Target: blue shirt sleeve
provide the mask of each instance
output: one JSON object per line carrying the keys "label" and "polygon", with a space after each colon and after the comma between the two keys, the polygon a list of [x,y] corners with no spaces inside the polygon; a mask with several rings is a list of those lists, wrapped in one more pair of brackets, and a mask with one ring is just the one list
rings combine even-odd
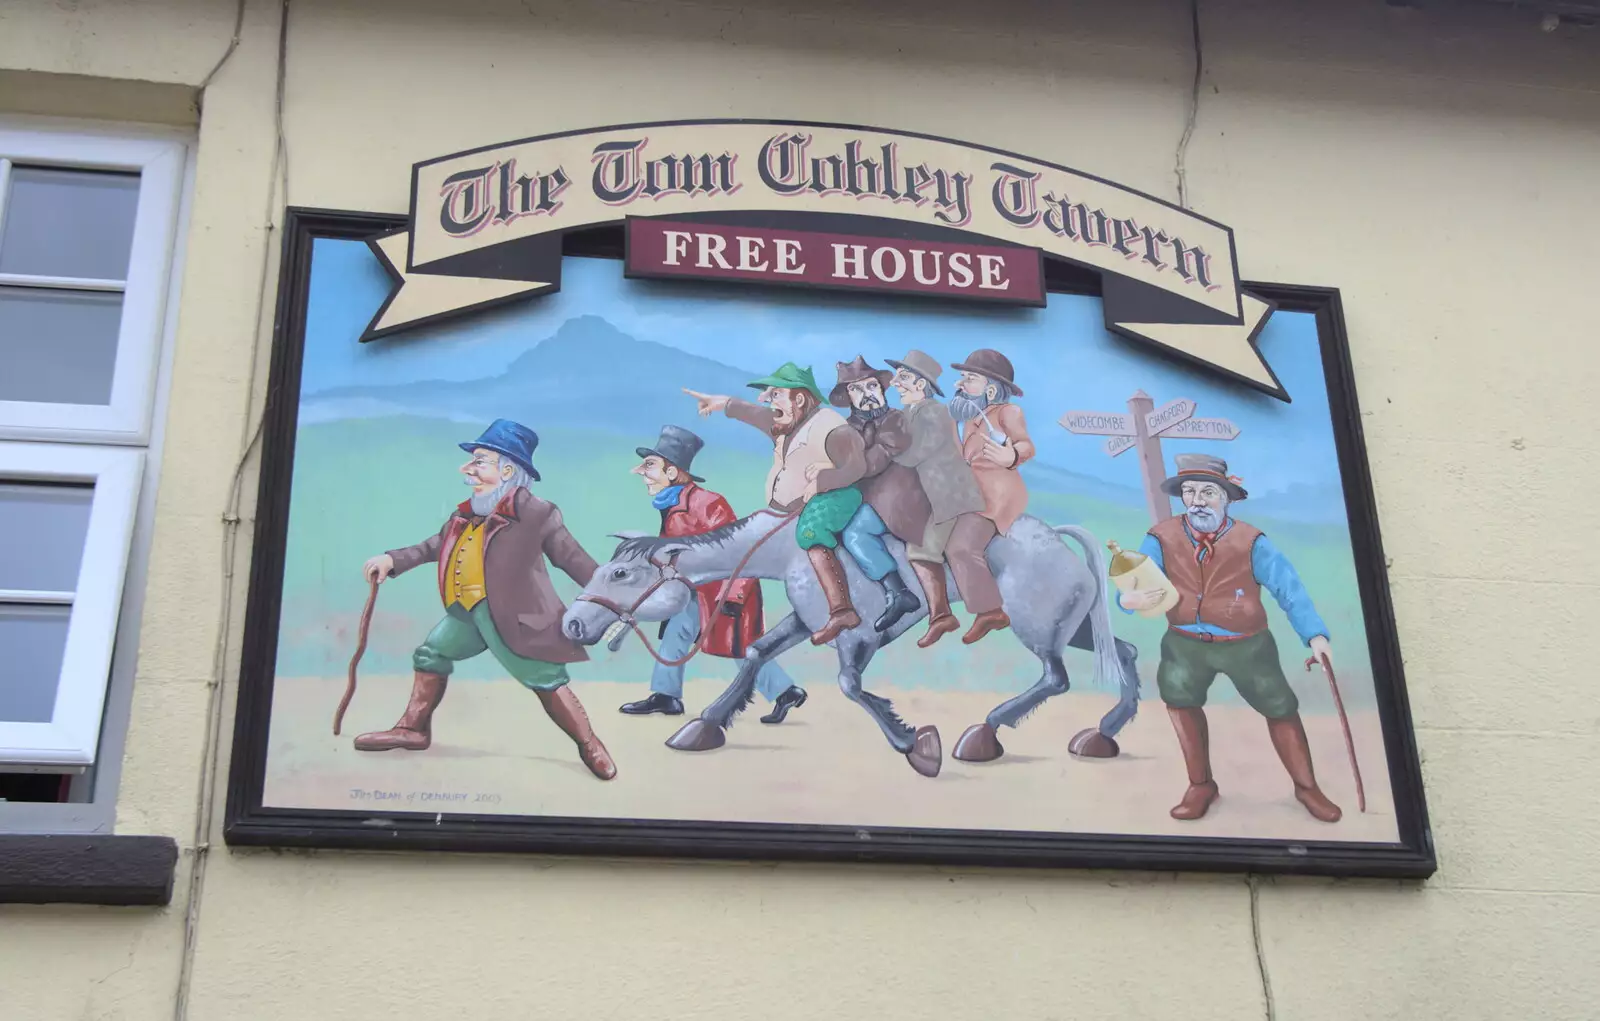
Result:
{"label": "blue shirt sleeve", "polygon": [[1317,612],[1308,593],[1293,566],[1264,533],[1256,539],[1251,551],[1253,572],[1257,581],[1270,591],[1299,637],[1306,645],[1315,636],[1329,637],[1327,626]]}
{"label": "blue shirt sleeve", "polygon": [[[1152,534],[1146,533],[1139,549],[1140,553],[1152,559],[1158,568],[1164,572],[1164,562],[1160,541]],[[1123,606],[1121,600],[1121,594],[1120,589],[1116,594],[1115,600],[1117,607],[1127,614],[1132,614],[1136,611],[1130,610]]]}

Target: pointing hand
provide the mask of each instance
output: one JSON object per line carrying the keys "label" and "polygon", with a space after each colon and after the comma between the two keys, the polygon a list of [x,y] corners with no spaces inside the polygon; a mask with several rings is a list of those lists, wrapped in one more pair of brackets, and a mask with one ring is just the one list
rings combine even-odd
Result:
{"label": "pointing hand", "polygon": [[703,417],[708,416],[713,413],[724,410],[727,406],[731,398],[724,395],[708,395],[685,388],[683,392],[697,400],[699,414]]}

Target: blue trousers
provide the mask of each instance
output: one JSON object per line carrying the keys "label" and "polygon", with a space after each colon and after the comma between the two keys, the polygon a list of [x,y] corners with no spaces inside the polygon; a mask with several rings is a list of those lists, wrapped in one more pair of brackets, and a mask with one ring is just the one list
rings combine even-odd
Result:
{"label": "blue trousers", "polygon": [[[658,650],[663,659],[677,659],[689,651],[699,633],[699,604],[697,599],[691,598],[683,610],[669,620]],[[770,702],[794,683],[775,659],[764,663],[756,676],[756,689]],[[669,666],[656,663],[652,669],[651,692],[682,698],[685,665]]]}
{"label": "blue trousers", "polygon": [[871,506],[864,502],[854,514],[842,534],[843,544],[866,575],[873,581],[880,581],[897,569],[897,564],[888,552],[882,537],[887,531],[887,526]]}

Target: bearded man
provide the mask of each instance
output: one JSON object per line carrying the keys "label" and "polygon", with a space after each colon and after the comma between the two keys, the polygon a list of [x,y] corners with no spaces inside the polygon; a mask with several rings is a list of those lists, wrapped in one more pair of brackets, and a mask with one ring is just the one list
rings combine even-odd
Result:
{"label": "bearded man", "polygon": [[[1001,352],[991,349],[979,349],[962,362],[951,365],[961,374],[949,409],[961,427],[963,457],[972,468],[985,504],[980,514],[993,527],[982,538],[984,548],[995,535],[1005,535],[1025,510],[1029,494],[1017,468],[1035,454],[1035,448],[1027,431],[1025,414],[1011,399],[1024,395],[1021,387],[1015,383],[1012,363]],[[978,615],[962,641],[973,642],[991,630],[1009,627],[1009,617],[999,607]]]}
{"label": "bearded man", "polygon": [[[1296,696],[1285,676],[1259,591],[1266,586],[1300,638],[1314,653],[1332,663],[1328,631],[1291,563],[1258,528],[1232,517],[1232,505],[1247,498],[1247,492],[1221,459],[1201,454],[1176,455],[1177,474],[1163,482],[1162,491],[1181,498],[1186,512],[1151,527],[1140,548],[1167,576],[1180,599],[1167,613],[1169,628],[1162,640],[1157,682],[1183,752],[1189,783],[1181,802],[1169,812],[1177,820],[1201,819],[1220,794],[1210,769],[1208,723],[1202,706],[1218,673],[1226,673],[1246,702],[1265,718],[1271,741],[1294,786],[1294,795],[1312,817],[1328,823],[1339,821],[1343,812],[1318,787]],[[1121,592],[1117,602],[1128,612],[1159,606],[1166,589]]]}
{"label": "bearded man", "polygon": [[616,766],[595,733],[580,702],[570,688],[566,664],[587,660],[585,651],[562,635],[560,623],[566,608],[557,597],[545,565],[546,558],[580,585],[587,585],[598,566],[565,527],[558,507],[531,494],[528,485],[541,479],[531,460],[539,437],[524,425],[502,419],[494,421],[476,441],[458,444],[471,458],[459,468],[472,492],[436,534],[415,545],[389,551],[367,560],[363,568],[367,580],[380,583],[426,563],[437,563],[437,581],[445,615],[413,653],[414,681],[412,696],[400,720],[389,730],[358,735],[353,744],[359,751],[425,750],[431,746],[431,719],[443,697],[455,663],[488,651],[520,684],[536,693],[548,715],[575,743],[581,759],[594,775],[605,781],[616,776]]}
{"label": "bearded man", "polygon": [[[857,484],[864,500],[842,533],[843,543],[865,575],[884,589],[886,608],[873,624],[878,633],[885,632],[906,613],[919,609],[920,601],[906,586],[882,538],[886,531],[910,545],[923,543],[932,510],[915,470],[895,461],[912,443],[903,411],[888,408],[884,389],[893,375],[890,371],[871,368],[859,354],[851,363],[837,362],[837,381],[828,398],[831,405],[850,408],[847,424],[862,436],[865,473]],[[815,474],[821,466],[811,466],[807,472]]]}
{"label": "bearded man", "polygon": [[[653,447],[635,448],[642,461],[631,471],[641,477],[661,520],[661,537],[695,536],[738,521],[729,503],[722,495],[702,487],[704,479],[692,473],[692,464],[705,442],[691,431],[675,425],[665,425]],[[759,579],[743,578],[733,581],[719,605],[717,598],[724,584],[721,580],[700,586],[682,611],[661,625],[658,653],[662,659],[675,660],[686,655],[699,637],[701,652],[713,656],[742,660],[746,647],[763,633],[762,595]],[[658,662],[652,670],[650,696],[621,706],[620,712],[630,715],[681,715],[685,664],[669,665]],[[805,704],[807,692],[794,684],[775,658],[764,663],[756,677],[756,688],[774,706],[761,720],[764,724],[782,723],[790,710]]]}
{"label": "bearded man", "polygon": [[886,359],[894,371],[891,381],[905,407],[904,419],[910,442],[893,460],[915,472],[930,505],[929,521],[922,542],[907,545],[907,556],[928,598],[929,620],[927,633],[917,641],[918,647],[928,648],[945,634],[960,629],[950,606],[943,563],[947,557],[962,599],[971,613],[980,614],[1000,609],[1002,600],[985,555],[987,542],[995,536],[994,524],[981,514],[986,505],[971,468],[962,455],[957,427],[949,409],[933,395],[944,396],[937,382],[943,368],[925,352],[911,350],[903,360]]}
{"label": "bearded man", "polygon": [[829,616],[823,627],[811,635],[813,645],[823,645],[862,622],[851,601],[846,573],[836,553],[843,531],[864,500],[856,483],[866,472],[862,436],[848,425],[842,415],[826,406],[811,369],[788,362],[770,375],[747,384],[760,393],[756,404],[721,395],[709,395],[685,389],[697,402],[702,417],[718,411],[760,430],[774,440],[774,460],[765,485],[770,509],[786,514],[799,511],[795,532],[797,544],[806,551],[828,606]]}

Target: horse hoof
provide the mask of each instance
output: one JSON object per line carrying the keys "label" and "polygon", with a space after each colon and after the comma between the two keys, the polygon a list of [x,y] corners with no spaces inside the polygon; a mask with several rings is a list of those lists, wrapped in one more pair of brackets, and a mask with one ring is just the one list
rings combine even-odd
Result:
{"label": "horse hoof", "polygon": [[1070,741],[1068,747],[1069,753],[1079,757],[1107,759],[1117,757],[1120,753],[1120,748],[1115,740],[1096,729],[1091,728],[1079,732]]}
{"label": "horse hoof", "polygon": [[722,747],[726,742],[725,733],[720,726],[696,717],[678,730],[666,743],[669,748],[682,751],[707,751]]}
{"label": "horse hoof", "polygon": [[960,738],[953,753],[954,758],[968,762],[986,762],[996,760],[1004,754],[1004,750],[998,739],[996,729],[987,723],[970,726]]}
{"label": "horse hoof", "polygon": [[906,755],[907,760],[915,771],[924,776],[932,778],[939,774],[942,762],[942,744],[937,728],[933,726],[923,726],[915,732],[913,747]]}

